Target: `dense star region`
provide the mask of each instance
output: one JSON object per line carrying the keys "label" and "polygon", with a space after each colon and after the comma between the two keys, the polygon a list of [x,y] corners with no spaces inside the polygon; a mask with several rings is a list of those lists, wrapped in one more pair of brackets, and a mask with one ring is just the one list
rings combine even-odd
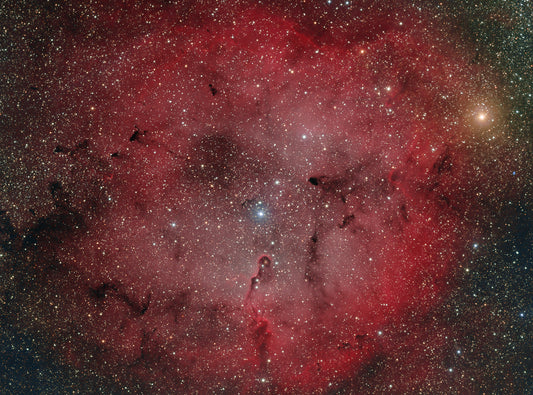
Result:
{"label": "dense star region", "polygon": [[[82,377],[69,386],[88,389],[83,377],[97,377],[102,392],[183,393],[368,393],[474,393],[487,389],[526,388],[512,377],[490,384],[470,332],[482,319],[466,327],[456,305],[464,305],[475,255],[503,233],[496,231],[498,215],[524,215],[515,207],[530,194],[527,144],[524,136],[511,138],[508,93],[495,69],[483,64],[472,47],[455,44],[463,39],[431,5],[371,2],[193,2],[125,2],[24,6],[11,12],[37,28],[28,38],[19,30],[11,39],[31,55],[29,61],[7,57],[2,67],[14,77],[12,100],[2,103],[3,185],[0,209],[3,314],[17,336],[28,336],[69,375]],[[513,369],[524,363],[517,356]],[[527,234],[527,218],[520,221]]]}

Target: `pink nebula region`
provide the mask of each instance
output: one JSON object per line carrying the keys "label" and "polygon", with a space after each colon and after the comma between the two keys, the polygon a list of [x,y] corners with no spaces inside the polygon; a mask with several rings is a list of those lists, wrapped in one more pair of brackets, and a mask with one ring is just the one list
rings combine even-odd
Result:
{"label": "pink nebula region", "polygon": [[[50,177],[45,197],[27,203],[41,219],[31,230],[39,281],[59,306],[45,314],[53,324],[47,329],[63,359],[74,366],[155,392],[172,393],[325,393],[351,389],[405,392],[431,381],[432,389],[469,388],[442,365],[446,339],[453,334],[441,311],[477,228],[473,216],[480,208],[472,190],[472,182],[490,187],[490,178],[474,165],[478,153],[467,144],[484,130],[472,109],[484,98],[488,81],[466,50],[453,46],[453,34],[440,28],[425,10],[406,5],[371,2],[328,13],[328,4],[237,2],[193,2],[155,7],[154,3],[112,2],[91,5],[96,21],[81,17],[75,28],[60,30],[57,36],[65,49],[46,65],[42,78],[49,91],[49,123],[42,131],[53,135],[45,145]],[[30,214],[18,215],[17,227],[31,223]]]}

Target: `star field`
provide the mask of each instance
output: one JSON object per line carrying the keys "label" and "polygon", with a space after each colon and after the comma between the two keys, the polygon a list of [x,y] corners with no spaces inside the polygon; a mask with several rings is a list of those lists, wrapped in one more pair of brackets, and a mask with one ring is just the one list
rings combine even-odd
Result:
{"label": "star field", "polygon": [[450,2],[313,1],[153,2],[21,2],[2,7],[0,119],[1,123],[0,265],[1,353],[4,362],[0,384],[6,393],[424,393],[527,393],[531,385],[531,190],[531,7],[528,1]]}

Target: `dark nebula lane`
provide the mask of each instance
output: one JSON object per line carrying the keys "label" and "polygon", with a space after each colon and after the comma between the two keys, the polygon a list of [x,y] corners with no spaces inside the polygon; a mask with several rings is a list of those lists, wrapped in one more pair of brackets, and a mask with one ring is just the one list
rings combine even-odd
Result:
{"label": "dark nebula lane", "polygon": [[[15,332],[35,337],[38,346],[66,368],[111,383],[101,392],[168,393],[472,393],[505,389],[500,383],[490,383],[473,346],[468,350],[463,318],[453,306],[470,286],[467,278],[481,247],[498,241],[497,215],[528,200],[529,152],[516,137],[506,114],[508,103],[498,70],[476,62],[476,52],[447,19],[442,5],[371,1],[254,2],[180,1],[125,1],[25,4],[12,11],[11,24],[17,15],[36,32],[12,34],[13,45],[30,58],[6,54],[1,67],[12,78],[13,100],[2,102],[0,118],[7,132],[2,136],[3,186],[0,207],[0,233],[3,313]],[[511,379],[510,389],[524,388]]]}

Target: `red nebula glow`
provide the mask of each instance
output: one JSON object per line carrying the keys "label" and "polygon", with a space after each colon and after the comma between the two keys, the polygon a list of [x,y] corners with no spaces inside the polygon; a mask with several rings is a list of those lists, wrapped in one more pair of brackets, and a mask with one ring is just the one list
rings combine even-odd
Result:
{"label": "red nebula glow", "polygon": [[[62,77],[51,82],[51,114],[67,114],[55,122],[57,133],[49,148],[50,165],[59,183],[52,189],[53,206],[37,208],[47,220],[46,231],[34,230],[38,260],[60,269],[43,271],[41,281],[57,293],[60,309],[54,319],[63,324],[52,335],[70,363],[134,383],[149,392],[151,382],[162,392],[223,391],[249,393],[306,393],[356,388],[371,367],[394,354],[408,359],[399,382],[390,370],[374,369],[385,387],[390,377],[399,393],[430,378],[447,389],[451,379],[434,365],[427,349],[438,350],[450,328],[429,318],[447,296],[464,249],[464,237],[473,230],[464,213],[475,208],[466,187],[471,175],[470,153],[463,142],[472,132],[465,119],[479,88],[474,81],[475,66],[447,44],[421,11],[397,5],[395,19],[367,3],[342,15],[331,16],[332,24],[314,23],[317,12],[246,4],[203,5],[150,8],[132,3],[108,13],[107,3],[95,7],[99,23],[81,22],[78,34],[66,31],[60,36],[67,50],[46,67]],[[141,29],[134,26],[140,17],[158,22]],[[86,42],[81,37],[90,30],[101,40]],[[66,226],[50,228],[51,217]]]}

